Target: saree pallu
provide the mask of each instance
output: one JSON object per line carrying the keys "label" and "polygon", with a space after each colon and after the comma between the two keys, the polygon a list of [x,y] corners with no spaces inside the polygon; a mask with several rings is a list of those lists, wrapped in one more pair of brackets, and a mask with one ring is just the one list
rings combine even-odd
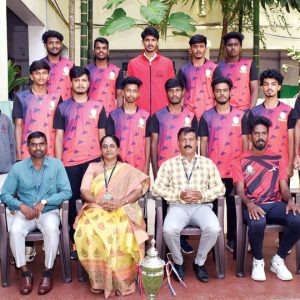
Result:
{"label": "saree pallu", "polygon": [[[104,290],[105,299],[116,293],[123,296],[134,292],[137,275],[137,265],[144,256],[144,243],[148,238],[145,229],[145,225],[142,212],[137,202],[125,205],[112,212],[106,211],[96,204],[85,204],[77,218],[74,226],[76,231],[74,236],[79,259],[89,276],[91,288]],[[148,188],[148,177],[138,170],[126,164],[119,163],[113,175],[109,184],[109,193],[118,198],[127,196],[135,189],[142,187],[144,193]],[[85,184],[89,183],[91,193],[100,197],[105,193],[105,189],[102,164],[100,163],[94,163],[89,166],[86,176],[82,182]],[[106,176],[110,176],[111,169]]]}

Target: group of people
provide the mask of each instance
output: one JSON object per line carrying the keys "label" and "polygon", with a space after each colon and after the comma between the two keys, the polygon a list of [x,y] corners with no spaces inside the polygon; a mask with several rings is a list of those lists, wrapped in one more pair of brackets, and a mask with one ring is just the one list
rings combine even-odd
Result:
{"label": "group of people", "polygon": [[[230,32],[223,37],[227,57],[217,65],[205,57],[207,38],[198,34],[189,39],[191,61],[181,67],[176,78],[172,61],[158,52],[159,34],[155,28],[147,26],[141,34],[144,50],[142,54],[130,60],[125,79],[121,69],[109,62],[109,41],[101,36],[94,41],[94,62],[84,67],[74,66],[73,62],[61,56],[63,36],[58,32],[50,30],[44,33],[42,38],[47,54],[45,58],[33,62],[29,69],[32,85],[30,89],[16,93],[12,114],[15,124],[15,130],[6,115],[0,113],[1,132],[0,185],[1,199],[7,206],[11,250],[22,277],[20,288],[21,294],[29,294],[33,287],[33,277],[27,266],[36,254],[34,244],[25,244],[25,235],[37,228],[44,234],[45,266],[38,290],[39,294],[46,294],[53,288],[52,270],[58,247],[59,225],[59,206],[63,200],[69,199],[69,216],[70,238],[72,242],[71,257],[79,259],[89,276],[92,293],[104,293],[106,299],[113,294],[126,295],[134,292],[138,264],[144,256],[144,242],[148,239],[142,213],[137,200],[149,190],[150,160],[155,181],[151,188],[152,196],[162,196],[169,205],[163,228],[163,234],[179,277],[184,281],[184,268],[182,252],[190,254],[194,250],[180,233],[188,225],[199,226],[202,232],[198,251],[193,265],[197,278],[203,282],[208,282],[208,273],[205,267],[206,256],[216,242],[221,227],[213,210],[213,202],[220,196],[225,195],[227,208],[227,249],[234,252],[236,236],[236,221],[234,193],[240,195],[244,205],[243,214],[249,229],[249,239],[253,254],[252,279],[260,281],[266,280],[262,247],[265,224],[274,222],[288,226],[276,254],[272,260],[271,269],[281,280],[292,280],[292,275],[284,264],[286,255],[300,237],[300,210],[293,201],[287,185],[294,168],[300,169],[299,147],[300,143],[300,97],[293,108],[279,101],[278,96],[284,78],[277,70],[265,70],[258,77],[254,60],[241,57],[243,35],[237,32]],[[264,95],[264,102],[256,107],[259,81]],[[82,210],[77,214],[75,202],[80,197],[84,203]]]}

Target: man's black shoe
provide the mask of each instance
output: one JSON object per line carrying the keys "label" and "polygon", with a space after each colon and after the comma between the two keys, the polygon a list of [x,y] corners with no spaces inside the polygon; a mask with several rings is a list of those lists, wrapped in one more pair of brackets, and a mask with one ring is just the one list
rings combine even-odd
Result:
{"label": "man's black shoe", "polygon": [[208,281],[208,273],[205,267],[203,266],[205,265],[201,266],[200,266],[194,263],[193,266],[193,268],[196,274],[197,279],[202,282],[205,283],[209,282]]}
{"label": "man's black shoe", "polygon": [[193,247],[192,247],[185,238],[184,240],[181,236],[180,243],[182,252],[186,254],[192,254],[194,251]]}
{"label": "man's black shoe", "polygon": [[[184,281],[184,277],[185,277],[183,264],[181,265],[174,263],[174,265],[173,263],[174,267],[176,270],[178,274],[182,281],[183,279]],[[179,280],[175,274],[174,274],[176,282],[177,281],[179,281]]]}

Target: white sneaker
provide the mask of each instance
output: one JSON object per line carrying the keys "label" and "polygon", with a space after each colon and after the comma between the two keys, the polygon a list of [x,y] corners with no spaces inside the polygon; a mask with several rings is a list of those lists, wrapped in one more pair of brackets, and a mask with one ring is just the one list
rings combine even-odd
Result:
{"label": "white sneaker", "polygon": [[263,259],[259,260],[253,258],[252,267],[252,271],[251,278],[256,281],[265,281],[266,279],[266,277],[264,269],[265,264]]}
{"label": "white sneaker", "polygon": [[30,262],[34,261],[34,258],[36,255],[35,245],[34,247],[28,246],[26,246],[25,249],[25,254],[26,262]]}
{"label": "white sneaker", "polygon": [[293,278],[292,274],[291,273],[287,268],[284,261],[280,256],[276,255],[272,258],[270,270],[276,274],[278,278],[285,281],[292,280]]}

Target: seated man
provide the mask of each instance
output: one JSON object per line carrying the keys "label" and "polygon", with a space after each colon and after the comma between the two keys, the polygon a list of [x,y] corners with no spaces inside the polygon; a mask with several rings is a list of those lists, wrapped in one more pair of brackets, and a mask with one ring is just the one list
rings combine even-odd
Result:
{"label": "seated man", "polygon": [[264,235],[264,231],[266,224],[278,224],[287,226],[276,255],[272,258],[270,270],[275,273],[280,280],[291,280],[293,277],[285,265],[284,260],[288,252],[300,238],[300,208],[294,203],[289,190],[287,179],[286,166],[283,164],[281,155],[276,154],[266,149],[268,138],[269,128],[271,124],[270,120],[262,116],[257,116],[252,119],[250,125],[250,134],[253,147],[248,151],[243,153],[235,160],[233,170],[233,177],[236,187],[236,192],[241,198],[243,205],[243,217],[249,228],[249,240],[252,250],[253,255],[252,274],[251,276],[253,280],[262,281],[266,280],[262,250]]}
{"label": "seated man", "polygon": [[25,238],[29,232],[39,229],[43,233],[45,252],[45,267],[39,287],[38,294],[47,294],[52,288],[53,281],[52,276],[52,270],[58,249],[59,239],[59,227],[60,223],[59,206],[63,200],[69,199],[72,195],[69,181],[65,169],[60,160],[46,156],[47,150],[47,140],[45,134],[41,132],[32,132],[27,139],[27,147],[31,157],[21,161],[13,165],[3,186],[2,190],[1,199],[8,207],[14,213],[10,230],[10,246],[16,263],[16,267],[21,269],[22,275],[20,290],[21,294],[28,294],[32,291],[33,283],[32,273],[28,269],[26,265],[25,254]]}
{"label": "seated man", "polygon": [[199,227],[202,232],[197,255],[193,267],[196,273],[197,279],[203,282],[208,282],[208,273],[204,266],[208,253],[215,244],[221,229],[218,219],[212,209],[213,205],[212,202],[218,197],[224,195],[225,191],[218,169],[210,159],[200,156],[196,154],[197,140],[196,132],[193,128],[188,127],[180,129],[177,135],[179,149],[181,154],[169,159],[162,164],[160,168],[152,190],[153,195],[163,197],[170,205],[164,222],[163,231],[164,238],[168,247],[172,254],[174,262],[174,266],[183,281],[184,277],[183,258],[180,249],[180,234],[183,229],[190,225]]}

